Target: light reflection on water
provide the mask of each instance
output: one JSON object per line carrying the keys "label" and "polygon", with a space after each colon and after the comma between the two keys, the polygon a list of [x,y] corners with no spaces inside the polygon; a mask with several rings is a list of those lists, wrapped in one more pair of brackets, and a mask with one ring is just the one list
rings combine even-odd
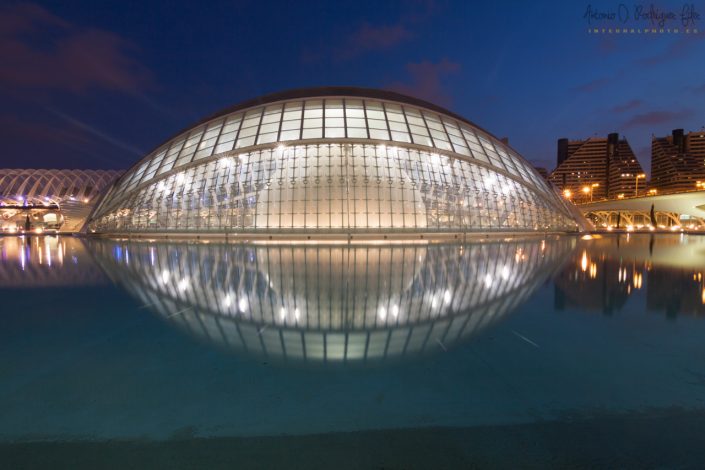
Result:
{"label": "light reflection on water", "polygon": [[[680,410],[686,415],[704,409],[705,347],[705,236],[631,234],[592,238],[554,237],[455,244],[363,245],[277,245],[146,243],[54,237],[0,238],[0,354],[0,443],[20,439],[132,439],[138,437],[165,439],[175,436],[264,436],[438,427],[518,426],[523,423],[571,422],[572,417],[605,413],[610,420],[623,415]],[[587,442],[600,448],[603,427],[588,427]],[[615,424],[613,438],[634,436]],[[294,364],[326,364],[322,367],[289,367]],[[682,427],[681,415],[673,421],[674,430]],[[347,367],[380,362],[382,367]],[[502,437],[517,436],[514,427]],[[676,431],[673,439],[689,437]]]}
{"label": "light reflection on water", "polygon": [[37,288],[55,286],[84,286],[102,284],[109,282],[100,267],[96,265],[82,240],[71,237],[49,236],[5,236],[0,238],[0,288]]}
{"label": "light reflection on water", "polygon": [[549,275],[562,265],[575,243],[574,238],[551,237],[450,245],[420,244],[397,244],[368,246],[346,245],[244,245],[118,242],[97,241],[89,244],[97,260],[111,276],[144,304],[150,306],[169,322],[196,336],[225,347],[269,357],[312,362],[364,362],[443,350],[489,326],[521,304]]}
{"label": "light reflection on water", "polygon": [[623,309],[632,296],[645,296],[647,311],[664,313],[668,316],[687,315],[702,316],[705,311],[705,237],[697,235],[675,235],[627,235],[603,237],[580,243],[565,267],[555,280],[555,310],[561,310],[571,307],[584,311],[597,311],[606,314],[615,314]]}

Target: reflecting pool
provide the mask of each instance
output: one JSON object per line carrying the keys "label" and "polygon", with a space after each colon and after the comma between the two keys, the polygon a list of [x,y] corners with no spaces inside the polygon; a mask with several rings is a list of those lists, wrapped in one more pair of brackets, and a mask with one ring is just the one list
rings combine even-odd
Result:
{"label": "reflecting pool", "polygon": [[705,236],[633,234],[588,237],[558,236],[476,240],[459,243],[312,244],[155,242],[57,237],[0,237],[0,462],[6,468],[64,466],[71,468],[116,467],[303,468],[614,467],[700,467],[705,455],[705,279]]}

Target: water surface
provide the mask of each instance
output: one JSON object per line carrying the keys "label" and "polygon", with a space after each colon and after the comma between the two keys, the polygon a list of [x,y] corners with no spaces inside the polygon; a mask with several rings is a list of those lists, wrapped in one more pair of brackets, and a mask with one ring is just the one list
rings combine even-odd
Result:
{"label": "water surface", "polygon": [[0,417],[0,460],[16,466],[136,466],[289,467],[451,468],[461,466],[553,466],[700,467],[704,457],[701,444],[705,436],[705,280],[705,238],[696,235],[611,235],[588,240],[567,236],[448,244],[308,245],[252,244],[198,244],[89,240],[67,237],[0,238]]}

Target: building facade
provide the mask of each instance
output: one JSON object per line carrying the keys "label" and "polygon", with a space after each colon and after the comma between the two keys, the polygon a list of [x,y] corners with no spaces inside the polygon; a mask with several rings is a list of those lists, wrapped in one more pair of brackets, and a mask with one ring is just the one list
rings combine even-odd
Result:
{"label": "building facade", "polygon": [[650,187],[661,193],[668,193],[690,191],[698,189],[705,189],[705,130],[684,134],[683,129],[677,129],[672,131],[671,135],[663,137],[652,137],[652,149],[651,178]]}
{"label": "building facade", "polygon": [[0,230],[4,232],[16,232],[24,230],[27,225],[33,230],[42,231],[46,229],[72,232],[80,230],[102,191],[116,180],[122,172],[114,170],[77,170],[55,169],[0,169]]}
{"label": "building facade", "polygon": [[593,137],[583,140],[558,139],[557,166],[549,176],[549,180],[561,190],[566,197],[577,203],[581,203],[603,199],[635,196],[646,191],[645,175],[635,155],[626,139],[620,139],[618,133],[612,133],[605,137]]}
{"label": "building facade", "polygon": [[289,234],[416,233],[420,232],[577,230],[580,216],[545,182],[532,166],[508,145],[463,118],[430,103],[390,92],[351,88],[318,88],[273,94],[243,103],[205,120],[164,143],[127,171],[110,189],[93,214],[88,228],[95,233],[162,233]]}

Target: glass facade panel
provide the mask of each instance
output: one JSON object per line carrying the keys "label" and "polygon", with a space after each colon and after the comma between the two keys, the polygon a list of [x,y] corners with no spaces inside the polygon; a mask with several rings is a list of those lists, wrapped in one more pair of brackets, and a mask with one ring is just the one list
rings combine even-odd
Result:
{"label": "glass facade panel", "polygon": [[189,231],[276,232],[403,231],[544,230],[552,227],[573,228],[574,223],[566,212],[545,210],[551,203],[512,178],[468,161],[425,151],[378,145],[331,144],[257,150],[204,163],[126,194],[120,203],[94,220],[92,228],[99,231]]}
{"label": "glass facade panel", "polygon": [[216,232],[305,231],[400,231],[537,230],[575,227],[575,218],[565,204],[526,161],[500,141],[464,121],[407,103],[356,97],[328,97],[284,101],[241,109],[201,124],[178,136],[142,160],[120,178],[95,214],[94,229],[101,231],[212,231]]}

